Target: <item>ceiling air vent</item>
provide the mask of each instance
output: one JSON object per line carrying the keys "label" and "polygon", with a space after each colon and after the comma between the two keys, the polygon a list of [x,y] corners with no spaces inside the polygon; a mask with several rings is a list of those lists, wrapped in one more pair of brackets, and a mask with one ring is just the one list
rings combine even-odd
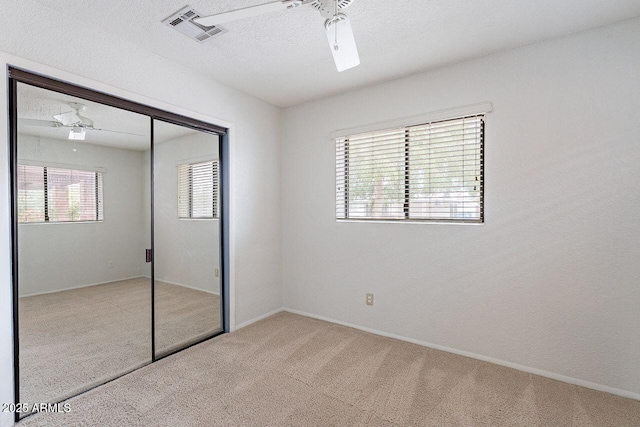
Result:
{"label": "ceiling air vent", "polygon": [[192,39],[200,43],[201,43],[227,31],[223,28],[218,26],[213,26],[209,27],[200,25],[193,22],[194,19],[200,17],[200,14],[194,10],[191,6],[185,6],[185,7],[174,13],[162,21],[165,25],[173,28]]}

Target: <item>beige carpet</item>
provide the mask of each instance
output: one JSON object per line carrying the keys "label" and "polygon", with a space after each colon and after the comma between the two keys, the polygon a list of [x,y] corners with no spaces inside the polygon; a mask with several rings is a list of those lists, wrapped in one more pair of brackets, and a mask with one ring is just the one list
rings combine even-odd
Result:
{"label": "beige carpet", "polygon": [[[20,402],[57,402],[151,362],[151,334],[150,279],[140,278],[48,294],[21,298],[19,302],[20,328]],[[219,296],[156,281],[156,345],[159,352],[182,346],[220,328]]]}
{"label": "beige carpet", "polygon": [[220,296],[179,286],[168,284],[157,280],[155,289],[156,295],[155,314],[156,328],[156,354],[161,355],[203,338],[218,330],[222,329],[221,325]]}
{"label": "beige carpet", "polygon": [[483,362],[287,313],[281,313],[231,334],[227,334],[190,348],[70,400],[71,412],[64,414],[40,413],[25,419],[21,426],[308,426],[394,426],[399,425],[450,426],[640,426],[640,402],[570,385]]}

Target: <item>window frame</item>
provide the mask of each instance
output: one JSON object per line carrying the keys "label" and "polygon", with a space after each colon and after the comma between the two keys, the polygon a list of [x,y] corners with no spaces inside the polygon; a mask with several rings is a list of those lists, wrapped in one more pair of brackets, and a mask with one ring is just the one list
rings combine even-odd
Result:
{"label": "window frame", "polygon": [[[43,221],[21,221],[17,218],[18,225],[59,224],[97,223],[104,222],[104,171],[83,169],[74,166],[60,165],[44,163],[40,164],[31,164],[31,161],[26,163],[18,163],[18,171],[21,166],[34,166],[43,168]],[[96,210],[95,219],[69,220],[51,220],[49,205],[50,205],[48,182],[48,168],[52,169],[73,171],[78,172],[93,173],[95,198],[95,208]],[[20,202],[20,198],[17,199],[17,207],[19,210]],[[15,181],[19,186],[19,178]]]}
{"label": "window frame", "polygon": [[[405,123],[389,122],[388,126],[369,126],[362,129],[352,129],[348,131],[342,131],[334,132],[331,136],[334,143],[336,160],[334,164],[334,196],[335,206],[334,213],[336,222],[402,223],[427,224],[479,225],[485,224],[485,142],[486,112],[492,111],[492,106],[488,103],[489,107],[485,110],[448,118],[442,117],[441,113],[434,113],[434,120],[409,120]],[[478,117],[480,125],[479,140],[479,149],[480,153],[479,160],[480,182],[479,199],[479,215],[478,219],[456,218],[418,218],[410,216],[411,190],[411,171],[410,136],[411,128],[464,119]],[[404,181],[403,218],[381,217],[355,217],[349,216],[349,208],[350,202],[349,193],[350,189],[349,180],[349,146],[350,138],[357,135],[368,133],[388,132],[403,129],[405,134],[404,151]],[[338,158],[340,154],[344,163],[343,169],[344,173],[344,189],[339,192],[338,187]],[[339,216],[339,199],[343,205],[340,209],[344,212],[344,217]],[[342,153],[337,150],[341,139],[344,145]]]}

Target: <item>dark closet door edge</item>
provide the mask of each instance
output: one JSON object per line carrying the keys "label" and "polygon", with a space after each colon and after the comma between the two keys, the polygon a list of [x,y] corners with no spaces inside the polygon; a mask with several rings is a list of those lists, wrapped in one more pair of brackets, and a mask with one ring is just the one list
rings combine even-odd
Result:
{"label": "dark closet door edge", "polygon": [[[12,253],[11,268],[13,323],[13,349],[14,367],[13,371],[14,389],[14,403],[19,403],[20,383],[19,360],[19,318],[18,311],[19,307],[18,290],[18,248],[17,241],[18,237],[17,204],[17,106],[17,81],[8,78],[8,129],[10,180],[10,196],[11,222],[11,249]],[[14,421],[17,422],[21,419],[20,414],[17,410],[14,414]]]}
{"label": "dark closet door edge", "polygon": [[219,144],[219,149],[220,165],[219,174],[221,206],[220,212],[221,220],[220,236],[221,258],[221,282],[222,324],[224,332],[231,332],[230,305],[230,274],[231,270],[230,259],[230,197],[230,189],[229,185],[230,169],[229,135],[225,134],[220,137]]}

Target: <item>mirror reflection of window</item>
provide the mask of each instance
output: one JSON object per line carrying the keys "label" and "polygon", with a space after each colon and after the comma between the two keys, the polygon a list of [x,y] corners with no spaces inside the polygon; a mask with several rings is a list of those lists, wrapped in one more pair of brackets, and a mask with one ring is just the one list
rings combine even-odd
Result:
{"label": "mirror reflection of window", "polygon": [[45,218],[45,202],[44,179],[44,167],[24,165],[19,165],[17,173],[18,185],[18,219],[19,223],[39,222],[44,222]]}
{"label": "mirror reflection of window", "polygon": [[183,164],[178,166],[178,208],[179,218],[184,219],[210,219],[217,218],[218,170],[218,165],[216,159],[211,161],[201,162],[193,164]]}
{"label": "mirror reflection of window", "polygon": [[49,222],[103,221],[103,172],[98,172],[18,164],[18,201],[19,223]]}

